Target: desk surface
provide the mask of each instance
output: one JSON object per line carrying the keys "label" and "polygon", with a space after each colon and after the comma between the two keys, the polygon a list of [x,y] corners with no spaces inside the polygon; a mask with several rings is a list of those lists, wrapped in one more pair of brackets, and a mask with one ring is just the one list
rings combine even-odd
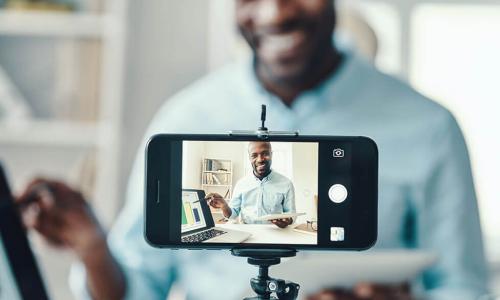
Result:
{"label": "desk surface", "polygon": [[317,244],[317,235],[299,232],[292,230],[297,224],[292,224],[292,225],[282,229],[273,224],[217,224],[218,227],[243,231],[251,233],[251,237],[244,241],[243,243],[262,243],[285,244]]}

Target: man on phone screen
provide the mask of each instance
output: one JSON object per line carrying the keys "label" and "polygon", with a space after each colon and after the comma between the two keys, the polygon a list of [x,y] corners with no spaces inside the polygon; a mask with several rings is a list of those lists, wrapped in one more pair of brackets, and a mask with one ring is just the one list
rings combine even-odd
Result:
{"label": "man on phone screen", "polygon": [[[240,217],[242,223],[248,224],[267,223],[267,221],[259,221],[257,218],[265,215],[295,212],[295,195],[293,183],[286,177],[271,169],[272,161],[272,147],[270,142],[250,142],[248,148],[249,159],[253,170],[252,175],[244,177],[238,181],[234,189],[233,196],[229,204],[220,194],[214,193],[207,194],[206,198],[210,206],[221,210],[224,216],[229,219],[235,219]],[[273,219],[271,222],[281,228],[284,228],[293,223],[293,218]]]}

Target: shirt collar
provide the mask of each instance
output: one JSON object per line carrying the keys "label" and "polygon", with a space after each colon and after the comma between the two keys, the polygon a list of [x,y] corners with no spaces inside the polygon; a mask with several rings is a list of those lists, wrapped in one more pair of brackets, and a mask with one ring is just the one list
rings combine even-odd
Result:
{"label": "shirt collar", "polygon": [[252,172],[252,175],[256,181],[261,182],[266,182],[271,180],[274,176],[274,173],[272,169],[269,174],[261,180]]}

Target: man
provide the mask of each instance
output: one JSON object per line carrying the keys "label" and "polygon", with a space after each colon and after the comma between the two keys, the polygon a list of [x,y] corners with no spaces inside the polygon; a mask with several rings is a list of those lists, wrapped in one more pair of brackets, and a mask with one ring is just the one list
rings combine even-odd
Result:
{"label": "man", "polygon": [[[237,19],[238,27],[252,49],[254,56],[251,62],[230,66],[207,77],[176,95],[160,109],[145,134],[144,142],[153,134],[161,132],[219,133],[242,128],[252,129],[256,127],[261,103],[268,104],[268,126],[274,130],[300,130],[301,134],[363,135],[372,137],[378,144],[380,156],[379,227],[377,248],[418,248],[435,252],[440,256],[435,265],[423,274],[421,283],[428,299],[476,299],[485,292],[487,279],[478,213],[466,146],[456,121],[446,109],[420,95],[404,84],[379,72],[356,56],[338,51],[331,40],[335,24],[335,10],[331,0],[237,0]],[[72,285],[83,295],[87,293],[98,299],[164,299],[174,281],[187,290],[189,299],[239,299],[247,288],[248,279],[255,271],[241,259],[233,257],[226,252],[171,251],[154,249],[145,243],[143,236],[143,212],[144,152],[142,147],[134,166],[127,191],[127,204],[105,243],[103,232],[79,194],[59,183],[38,181],[26,194],[34,194],[38,208],[31,224],[49,239],[74,249],[83,264],[73,272]],[[363,295],[388,299],[399,297],[406,290],[369,286]],[[52,190],[52,198],[33,192],[43,183]],[[356,290],[348,293],[346,300],[356,298]],[[216,115],[206,112],[217,111]]]}
{"label": "man", "polygon": [[[249,157],[253,170],[253,174],[243,178],[236,184],[232,199],[229,205],[220,194],[214,193],[208,194],[206,198],[210,206],[222,210],[224,217],[235,220],[239,216],[242,222],[247,224],[258,223],[263,223],[255,219],[261,216],[269,214],[278,214],[286,212],[295,212],[295,196],[293,184],[289,179],[275,171],[271,171],[272,157],[272,148],[270,142],[250,142],[248,148]],[[293,223],[293,218],[271,220],[271,222],[281,228],[284,228]]]}

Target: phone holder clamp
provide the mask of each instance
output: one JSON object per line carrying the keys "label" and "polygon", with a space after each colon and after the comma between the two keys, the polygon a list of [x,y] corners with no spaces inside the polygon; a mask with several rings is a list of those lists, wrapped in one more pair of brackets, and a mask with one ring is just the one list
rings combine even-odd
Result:
{"label": "phone holder clamp", "polygon": [[270,136],[286,136],[295,137],[299,136],[299,131],[269,131],[267,127],[265,127],[266,115],[266,105],[261,105],[261,125],[258,129],[254,131],[244,130],[232,130],[228,132],[230,136],[256,136],[261,139],[266,139]]}
{"label": "phone holder clamp", "polygon": [[[282,257],[291,257],[295,256],[297,251],[292,249],[247,249],[233,248],[231,251],[232,255],[242,257],[247,257],[248,263],[259,267],[259,272],[258,276],[251,279],[250,284],[252,289],[258,296],[246,298],[243,300],[295,300],[299,294],[300,285],[293,282],[269,277],[268,271],[270,266],[279,264]],[[273,296],[274,293],[276,297]]]}

